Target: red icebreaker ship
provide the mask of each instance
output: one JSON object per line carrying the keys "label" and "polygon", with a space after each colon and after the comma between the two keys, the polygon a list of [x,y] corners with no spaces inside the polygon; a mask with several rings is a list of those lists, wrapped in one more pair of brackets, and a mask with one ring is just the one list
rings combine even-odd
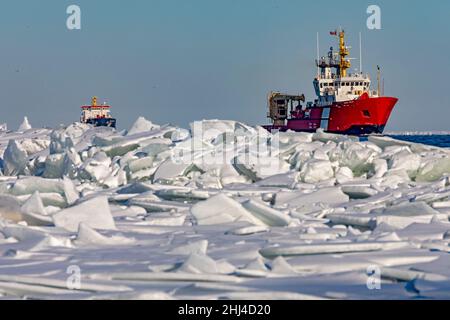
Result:
{"label": "red icebreaker ship", "polygon": [[382,134],[391,114],[398,100],[397,98],[382,96],[380,89],[380,70],[378,66],[378,90],[372,92],[370,76],[362,73],[348,74],[347,70],[352,66],[348,58],[350,49],[345,45],[345,31],[338,31],[330,33],[339,37],[339,53],[335,53],[331,47],[327,58],[323,57],[317,61],[318,73],[314,83],[317,99],[313,102],[308,102],[305,106],[305,95],[288,95],[273,91],[269,96],[269,112],[268,117],[272,119],[272,125],[264,127],[270,131],[285,131],[290,130],[300,132],[314,132],[321,127],[325,132],[354,135]]}

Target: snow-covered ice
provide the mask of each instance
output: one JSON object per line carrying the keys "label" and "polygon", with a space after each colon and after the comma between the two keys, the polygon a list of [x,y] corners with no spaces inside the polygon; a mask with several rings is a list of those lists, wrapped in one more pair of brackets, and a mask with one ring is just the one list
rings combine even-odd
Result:
{"label": "snow-covered ice", "polygon": [[[127,130],[120,132],[110,128],[96,128],[78,123],[52,130],[32,128],[27,118],[17,131],[0,130],[0,298],[52,299],[56,298],[97,299],[381,299],[450,298],[450,150],[376,136],[363,143],[356,138],[319,132],[313,134],[291,132],[271,134],[260,127],[253,127],[234,121],[209,120],[194,122],[188,130],[168,125],[157,125],[141,117]],[[371,290],[378,283],[382,290]]]}

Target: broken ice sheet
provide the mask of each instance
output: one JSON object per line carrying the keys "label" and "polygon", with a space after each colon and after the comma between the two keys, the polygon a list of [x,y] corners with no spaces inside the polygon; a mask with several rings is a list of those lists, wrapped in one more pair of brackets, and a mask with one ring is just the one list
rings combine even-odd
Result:
{"label": "broken ice sheet", "polygon": [[[0,136],[1,163],[0,188],[0,289],[3,298],[44,298],[59,297],[97,299],[181,298],[292,299],[321,298],[355,299],[366,298],[413,298],[421,294],[434,298],[450,298],[448,291],[450,239],[450,194],[448,150],[404,142],[382,137],[370,137],[367,143],[354,138],[323,133],[281,133],[277,136],[235,121],[208,120],[194,124],[187,130],[168,125],[161,126],[141,117],[127,132],[76,124],[54,129],[32,129],[21,132],[2,132]],[[64,290],[68,262],[79,265],[89,286],[86,291],[75,292]],[[368,266],[378,266],[386,273],[382,277],[383,291],[374,293],[366,289]],[[406,287],[406,282],[414,284],[416,294]],[[279,149],[266,149],[277,144]]]}

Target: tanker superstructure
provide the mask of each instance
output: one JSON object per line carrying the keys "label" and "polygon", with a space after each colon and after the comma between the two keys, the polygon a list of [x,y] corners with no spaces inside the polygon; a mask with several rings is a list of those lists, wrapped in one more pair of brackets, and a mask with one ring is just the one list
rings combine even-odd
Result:
{"label": "tanker superstructure", "polygon": [[382,134],[392,112],[397,102],[397,98],[383,96],[380,87],[380,70],[378,66],[378,90],[371,90],[371,80],[369,75],[361,72],[351,74],[347,71],[352,67],[349,58],[349,48],[345,43],[345,32],[341,30],[330,33],[339,38],[339,52],[334,52],[332,47],[327,57],[323,57],[316,61],[318,73],[313,83],[317,99],[313,102],[309,102],[304,105],[305,95],[291,95],[273,92],[268,97],[269,109],[268,117],[272,119],[273,124],[265,128],[271,131],[276,130],[285,131],[289,130],[303,132],[314,132],[321,127],[328,132],[355,135]]}

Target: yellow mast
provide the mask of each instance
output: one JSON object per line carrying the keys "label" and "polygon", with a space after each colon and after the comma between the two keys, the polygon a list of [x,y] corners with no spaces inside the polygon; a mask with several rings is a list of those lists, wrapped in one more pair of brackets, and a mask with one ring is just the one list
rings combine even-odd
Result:
{"label": "yellow mast", "polygon": [[342,29],[339,33],[339,50],[340,60],[339,65],[340,69],[341,77],[346,77],[347,75],[347,71],[351,66],[351,62],[345,58],[350,54],[348,49],[345,44],[345,33]]}
{"label": "yellow mast", "polygon": [[92,100],[92,106],[95,107],[97,106],[97,97],[93,97]]}

